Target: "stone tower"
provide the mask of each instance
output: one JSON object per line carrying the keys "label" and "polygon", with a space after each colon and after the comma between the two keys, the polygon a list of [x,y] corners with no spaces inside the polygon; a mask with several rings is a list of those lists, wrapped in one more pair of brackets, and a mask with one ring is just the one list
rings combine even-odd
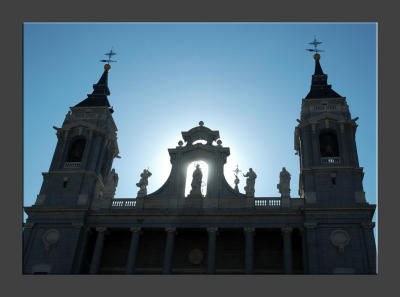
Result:
{"label": "stone tower", "polygon": [[[57,249],[57,253],[61,253],[59,267],[52,267],[61,273],[72,273],[74,259],[69,259],[67,255],[73,255],[80,239],[87,212],[90,209],[100,209],[107,208],[111,205],[118,179],[117,173],[111,169],[114,158],[119,156],[116,133],[117,129],[112,116],[113,111],[107,98],[110,93],[108,86],[108,73],[111,67],[106,63],[102,76],[97,83],[93,85],[93,92],[85,99],[70,109],[67,114],[61,128],[55,127],[58,140],[51,164],[48,172],[43,173],[43,183],[35,204],[25,227],[24,244],[36,245],[35,250],[42,250],[42,248],[51,252],[51,247],[57,245],[59,240],[64,241],[62,250]],[[34,233],[30,234],[30,222],[32,218],[35,223]],[[57,210],[64,210],[64,215],[57,215]],[[35,268],[29,267],[29,262],[24,264],[35,273]],[[37,271],[42,272],[46,268],[40,267]],[[70,214],[65,216],[65,209],[69,210]],[[64,249],[69,249],[70,253],[65,254]],[[52,225],[53,229],[48,229],[47,225]],[[25,250],[25,257],[30,252]]]}
{"label": "stone tower", "polygon": [[104,72],[97,84],[93,84],[94,91],[84,100],[70,109],[61,128],[54,127],[57,131],[58,141],[48,173],[43,173],[44,181],[35,205],[52,206],[91,206],[95,201],[103,198],[105,183],[110,173],[113,160],[118,154],[118,150],[116,133],[117,129],[112,116],[113,111],[106,97],[111,94],[108,88],[108,75],[109,67],[105,67]]}
{"label": "stone tower", "polygon": [[373,231],[374,225],[372,221],[375,205],[371,205],[366,202],[362,182],[364,173],[363,168],[359,166],[355,140],[355,136],[357,125],[355,121],[359,118],[352,119],[345,97],[340,96],[327,83],[327,75],[323,73],[320,63],[320,56],[317,52],[314,56],[315,62],[315,71],[312,79],[310,93],[302,100],[301,117],[295,131],[295,149],[300,158],[299,196],[304,199],[303,213],[304,217],[305,243],[304,249],[307,253],[304,270],[311,274],[349,273],[376,274],[376,252]]}
{"label": "stone tower", "polygon": [[303,99],[299,124],[295,129],[295,149],[300,158],[299,196],[305,198],[305,204],[311,204],[338,205],[360,203],[365,203],[365,197],[362,184],[363,174],[363,168],[359,166],[355,138],[357,125],[355,121],[359,118],[352,119],[345,97],[341,96],[332,89],[331,85],[327,85],[327,75],[323,73],[320,63],[320,55],[315,53],[315,71],[312,77],[311,89],[307,96]]}

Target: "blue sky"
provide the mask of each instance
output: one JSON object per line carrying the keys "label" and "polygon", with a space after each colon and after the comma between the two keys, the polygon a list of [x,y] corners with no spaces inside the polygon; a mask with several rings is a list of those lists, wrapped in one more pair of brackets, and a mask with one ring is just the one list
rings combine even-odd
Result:
{"label": "blue sky", "polygon": [[[171,167],[167,150],[176,146],[181,137],[181,131],[186,131],[197,125],[201,119],[207,127],[219,131],[224,146],[230,147],[231,154],[225,167],[226,180],[233,186],[233,170],[237,163],[243,171],[251,167],[257,172],[256,197],[278,197],[279,173],[283,166],[292,174],[291,195],[298,198],[299,159],[294,150],[294,129],[300,116],[301,101],[308,93],[314,68],[313,55],[305,50],[315,35],[322,43],[321,65],[335,91],[346,98],[353,118],[359,116],[356,138],[360,165],[365,168],[364,187],[368,203],[376,203],[376,151],[377,111],[376,24],[370,23],[105,23],[24,23],[24,206],[33,205],[42,183],[42,172],[48,171],[57,140],[53,126],[60,127],[69,109],[84,99],[102,74],[103,66],[99,61],[111,47],[118,53],[109,74],[110,102],[115,111],[113,115],[118,129],[118,141],[121,159],[115,159],[113,166],[120,177],[115,198],[134,198],[138,190],[135,184],[139,181],[142,170],[148,166],[153,174],[149,180],[148,193],[158,190],[167,178]],[[243,177],[239,186],[242,192],[245,181]]]}

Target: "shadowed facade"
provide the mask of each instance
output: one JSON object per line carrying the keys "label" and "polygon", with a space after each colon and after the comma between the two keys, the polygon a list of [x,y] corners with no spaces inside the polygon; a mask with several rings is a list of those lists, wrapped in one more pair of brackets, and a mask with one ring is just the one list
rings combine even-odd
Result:
{"label": "shadowed facade", "polygon": [[[320,56],[316,54],[310,92],[302,101],[300,118],[295,128],[294,147],[300,159],[299,198],[290,198],[288,185],[280,184],[281,197],[255,197],[250,193],[244,194],[232,188],[225,179],[223,169],[231,149],[222,145],[219,132],[206,127],[202,121],[195,127],[182,133],[182,139],[175,148],[168,149],[172,166],[169,177],[159,190],[148,194],[145,188],[147,184],[146,175],[141,182],[141,194],[134,198],[120,199],[114,198],[119,176],[112,167],[113,158],[118,157],[117,130],[109,103],[108,73],[111,67],[107,64],[99,82],[93,86],[94,91],[84,100],[70,109],[61,128],[55,127],[58,141],[49,170],[43,174],[43,184],[35,204],[24,208],[28,216],[23,232],[23,273],[28,274],[307,274],[376,274],[376,251],[372,218],[376,207],[366,202],[362,184],[363,168],[359,167],[355,138],[357,119],[352,119],[346,99],[332,90],[319,62]],[[196,190],[185,196],[188,167],[199,161],[207,163],[209,173],[205,182],[199,172],[193,173],[191,188],[207,186],[203,192]]]}

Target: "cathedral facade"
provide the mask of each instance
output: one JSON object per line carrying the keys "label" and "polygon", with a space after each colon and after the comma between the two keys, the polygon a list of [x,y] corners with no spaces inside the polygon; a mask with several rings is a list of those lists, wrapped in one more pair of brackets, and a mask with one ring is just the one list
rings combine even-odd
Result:
{"label": "cathedral facade", "polygon": [[283,167],[278,186],[281,197],[257,197],[253,191],[257,174],[250,168],[246,174],[245,195],[228,184],[224,176],[224,166],[230,153],[230,148],[223,146],[219,131],[210,129],[201,120],[198,126],[182,133],[182,139],[175,148],[168,149],[172,166],[168,179],[157,191],[147,194],[147,180],[152,172],[144,170],[137,185],[139,190],[136,198],[120,199],[114,197],[119,175],[112,168],[113,159],[119,157],[116,128],[108,99],[108,77],[110,66],[106,64],[102,76],[86,99],[70,108],[61,128],[55,128],[58,141],[49,170],[43,174],[43,183],[35,204],[24,209],[28,216],[23,228],[23,274],[376,274],[376,251],[372,219],[376,206],[366,202],[362,184],[364,172],[359,165],[355,138],[357,118],[352,119],[346,99],[334,91],[328,83],[319,61],[320,57],[317,52],[310,91],[302,101],[300,118],[294,134],[294,147],[300,160],[299,197],[290,197],[290,175]]}

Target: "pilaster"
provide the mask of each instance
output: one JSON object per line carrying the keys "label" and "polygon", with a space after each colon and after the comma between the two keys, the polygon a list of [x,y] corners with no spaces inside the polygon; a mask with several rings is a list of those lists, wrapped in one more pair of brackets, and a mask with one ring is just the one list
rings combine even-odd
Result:
{"label": "pilaster", "polygon": [[163,274],[170,274],[172,270],[172,260],[174,245],[174,241],[176,232],[176,228],[170,227],[169,227],[164,230],[168,233],[167,234],[166,244],[164,258],[163,270]]}
{"label": "pilaster", "polygon": [[101,258],[104,242],[105,236],[107,231],[107,227],[97,227],[96,230],[98,232],[96,241],[95,248],[92,258],[90,269],[90,274],[97,274],[99,271],[101,263]]}
{"label": "pilaster", "polygon": [[255,228],[251,228],[247,227],[243,229],[245,234],[245,274],[253,274],[254,266],[254,240]]}
{"label": "pilaster", "polygon": [[284,262],[284,273],[287,274],[291,274],[293,273],[292,262],[292,234],[293,228],[289,227],[283,227],[281,229],[283,237],[283,250]]}
{"label": "pilaster", "polygon": [[210,274],[215,274],[216,266],[215,262],[216,258],[216,239],[218,231],[218,228],[214,227],[209,227],[211,228],[207,228],[208,234],[208,248],[207,267],[207,273]]}
{"label": "pilaster", "polygon": [[126,270],[126,274],[134,274],[135,272],[135,268],[136,260],[138,252],[139,240],[141,232],[141,228],[137,227],[131,227],[130,230],[132,234],[131,237],[131,241],[128,256],[128,258]]}

